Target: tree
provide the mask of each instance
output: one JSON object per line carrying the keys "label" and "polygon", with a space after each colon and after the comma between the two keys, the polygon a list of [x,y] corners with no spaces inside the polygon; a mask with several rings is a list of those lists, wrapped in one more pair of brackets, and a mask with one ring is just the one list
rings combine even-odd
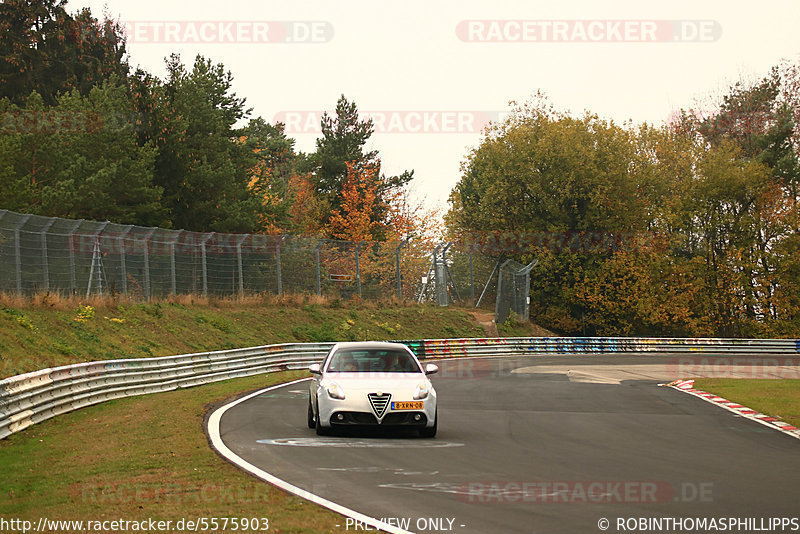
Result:
{"label": "tree", "polygon": [[316,140],[316,151],[311,155],[309,163],[312,165],[317,193],[331,201],[332,209],[338,207],[336,200],[348,176],[348,161],[358,167],[376,163],[377,151],[364,151],[364,147],[374,131],[372,119],[360,120],[356,104],[347,100],[342,94],[336,105],[336,116],[333,117],[324,112],[321,119],[322,137]]}
{"label": "tree", "polygon": [[19,118],[17,124],[27,127],[7,136],[4,146],[13,145],[14,180],[9,185],[16,192],[3,191],[4,206],[26,212],[46,215],[144,225],[158,225],[166,222],[165,213],[160,204],[161,190],[152,184],[152,173],[155,151],[151,145],[139,146],[135,126],[130,120],[133,109],[125,87],[113,78],[101,86],[94,87],[85,98],[76,90],[60,96],[56,106],[46,107],[37,92],[28,97],[25,109],[7,111]]}
{"label": "tree", "polygon": [[[723,103],[721,114],[728,114],[730,119],[714,116],[703,122],[685,111],[671,127],[620,127],[588,114],[579,119],[554,111],[541,101],[519,108],[506,122],[493,126],[464,162],[462,178],[452,194],[447,220],[451,233],[498,230],[550,235],[551,243],[534,241],[512,253],[521,261],[538,258],[537,275],[532,278],[531,315],[541,323],[562,332],[607,335],[710,335],[731,336],[764,335],[776,320],[786,329],[800,314],[792,287],[799,271],[790,253],[798,222],[795,198],[781,168],[775,161],[793,162],[794,142],[788,142],[795,130],[773,84],[764,82],[755,91],[737,90]],[[586,234],[603,236],[611,246],[591,250],[581,246],[571,248],[557,245]],[[771,113],[760,127],[742,125],[741,109],[766,109]],[[636,236],[632,243],[618,236]]]}
{"label": "tree", "polygon": [[269,233],[277,233],[291,227],[290,216],[290,209],[293,202],[293,191],[289,186],[295,170],[297,156],[294,151],[294,140],[285,135],[283,124],[270,125],[259,117],[250,121],[249,125],[243,131],[240,140],[255,157],[255,162],[250,172],[249,188],[262,202],[261,226]]}
{"label": "tree", "polygon": [[66,0],[8,0],[0,4],[0,97],[6,97],[18,105],[24,105],[24,99],[33,91],[40,93],[46,105],[54,105],[59,94],[77,90],[84,96],[95,86],[113,75],[122,80],[128,75],[124,35],[119,23],[106,19],[98,21],[86,7],[73,17],[65,11]]}
{"label": "tree", "polygon": [[797,80],[796,65],[774,66],[764,78],[752,83],[741,81],[730,87],[728,94],[724,95],[716,108],[706,116],[694,111],[686,114],[694,120],[693,127],[707,142],[716,147],[725,142],[734,143],[741,148],[741,157],[763,163],[771,169],[773,176],[783,184],[797,200],[800,193],[800,163],[798,159],[797,133],[800,116],[797,107],[800,102],[800,85]]}
{"label": "tree", "polygon": [[358,166],[353,162],[347,162],[347,177],[341,193],[341,207],[333,210],[329,223],[329,232],[333,238],[359,242],[364,241],[378,241],[379,237],[385,235],[385,227],[379,222],[375,221],[374,212],[377,206],[377,181],[375,177],[377,170],[375,166],[368,164],[362,167]]}
{"label": "tree", "polygon": [[94,87],[85,98],[76,90],[60,97],[53,111],[85,121],[85,129],[68,130],[52,137],[48,146],[53,153],[54,164],[49,170],[49,179],[41,183],[42,211],[50,215],[79,219],[100,220],[112,220],[119,223],[147,226],[167,225],[166,211],[161,204],[161,188],[153,185],[153,167],[157,151],[151,144],[139,145],[133,115],[133,108],[125,87],[112,77],[109,81]]}
{"label": "tree", "polygon": [[163,201],[169,212],[173,227],[197,231],[252,232],[259,228],[261,201],[249,190],[250,170],[254,167],[256,156],[239,139],[243,133],[234,126],[251,112],[244,108],[244,101],[231,92],[233,76],[224,67],[198,55],[191,71],[187,71],[177,55],[172,55],[167,62],[168,78],[164,83],[152,83],[155,96],[154,104],[168,110],[151,134],[163,138],[155,164],[155,183],[164,189]]}
{"label": "tree", "polygon": [[407,185],[413,178],[413,171],[405,171],[398,176],[382,176],[377,150],[365,151],[365,146],[374,131],[372,119],[360,120],[356,103],[348,101],[343,94],[336,104],[336,116],[333,117],[324,112],[321,121],[322,138],[317,139],[315,152],[300,160],[298,168],[301,173],[310,173],[316,193],[320,198],[321,202],[329,206],[330,212],[324,217],[326,226],[331,213],[341,208],[343,190],[348,176],[348,165],[354,165],[357,170],[371,167],[375,171],[369,173],[375,187],[376,199],[375,209],[371,211],[372,222],[380,224],[384,223],[389,213],[388,199],[394,191]]}

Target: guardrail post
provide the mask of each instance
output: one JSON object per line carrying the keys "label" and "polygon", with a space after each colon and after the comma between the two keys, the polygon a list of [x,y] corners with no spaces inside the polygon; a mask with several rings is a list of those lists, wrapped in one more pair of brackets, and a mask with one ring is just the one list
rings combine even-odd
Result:
{"label": "guardrail post", "polygon": [[43,289],[46,293],[49,292],[49,261],[47,245],[47,235],[46,233],[55,222],[55,218],[51,218],[47,224],[42,228],[40,238],[41,238],[42,256],[43,284]]}

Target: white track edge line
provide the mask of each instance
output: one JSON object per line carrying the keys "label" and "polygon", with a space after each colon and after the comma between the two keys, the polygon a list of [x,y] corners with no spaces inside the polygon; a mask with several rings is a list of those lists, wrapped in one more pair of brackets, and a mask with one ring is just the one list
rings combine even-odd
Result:
{"label": "white track edge line", "polygon": [[217,452],[231,463],[259,478],[287,492],[295,495],[340,514],[392,534],[414,534],[410,532],[348,508],[309,492],[291,484],[249,463],[229,449],[224,443],[220,435],[220,423],[222,415],[229,409],[256,396],[268,391],[310,380],[305,378],[272,386],[252,393],[216,409],[210,416],[207,425],[208,432],[212,445]]}
{"label": "white track edge line", "polygon": [[797,439],[800,439],[800,433],[793,431],[783,429],[776,425],[770,424],[772,422],[764,421],[750,414],[746,414],[742,413],[736,409],[729,407],[698,394],[689,391],[676,386],[669,386],[669,387],[700,399],[713,405],[717,406],[746,419],[757,422],[762,425]]}

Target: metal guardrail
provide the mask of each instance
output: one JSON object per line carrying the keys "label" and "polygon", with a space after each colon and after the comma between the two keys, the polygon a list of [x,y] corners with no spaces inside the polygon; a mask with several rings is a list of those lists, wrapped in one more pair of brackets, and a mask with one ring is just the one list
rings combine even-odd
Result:
{"label": "metal guardrail", "polygon": [[0,380],[0,439],[54,416],[117,398],[174,390],[228,379],[284,370],[303,369],[323,357],[334,343],[274,345],[167,357],[118,360],[84,363],[37,371]]}
{"label": "metal guardrail", "polygon": [[[84,363],[42,370],[0,380],[0,439],[54,416],[117,398],[179,389],[228,379],[284,370],[300,370],[321,359],[334,343],[295,343],[154,358],[116,360]],[[469,356],[530,355],[576,353],[605,353],[700,352],[748,355],[795,354],[800,353],[800,340],[791,339],[783,340],[675,338],[484,338],[480,339],[449,339],[404,341],[422,359],[428,359]]]}
{"label": "metal guardrail", "polygon": [[540,354],[585,353],[678,353],[695,352],[722,353],[736,355],[797,354],[800,350],[800,339],[737,339],[703,338],[583,338],[538,337],[534,338],[499,338],[404,341],[420,359],[462,356],[523,355]]}

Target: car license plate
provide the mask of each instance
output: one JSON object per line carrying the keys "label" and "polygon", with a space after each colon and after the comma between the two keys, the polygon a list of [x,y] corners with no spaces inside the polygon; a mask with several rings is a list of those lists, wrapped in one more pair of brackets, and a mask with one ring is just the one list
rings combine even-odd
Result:
{"label": "car license plate", "polygon": [[415,402],[391,402],[391,410],[422,410],[424,405],[420,400]]}

